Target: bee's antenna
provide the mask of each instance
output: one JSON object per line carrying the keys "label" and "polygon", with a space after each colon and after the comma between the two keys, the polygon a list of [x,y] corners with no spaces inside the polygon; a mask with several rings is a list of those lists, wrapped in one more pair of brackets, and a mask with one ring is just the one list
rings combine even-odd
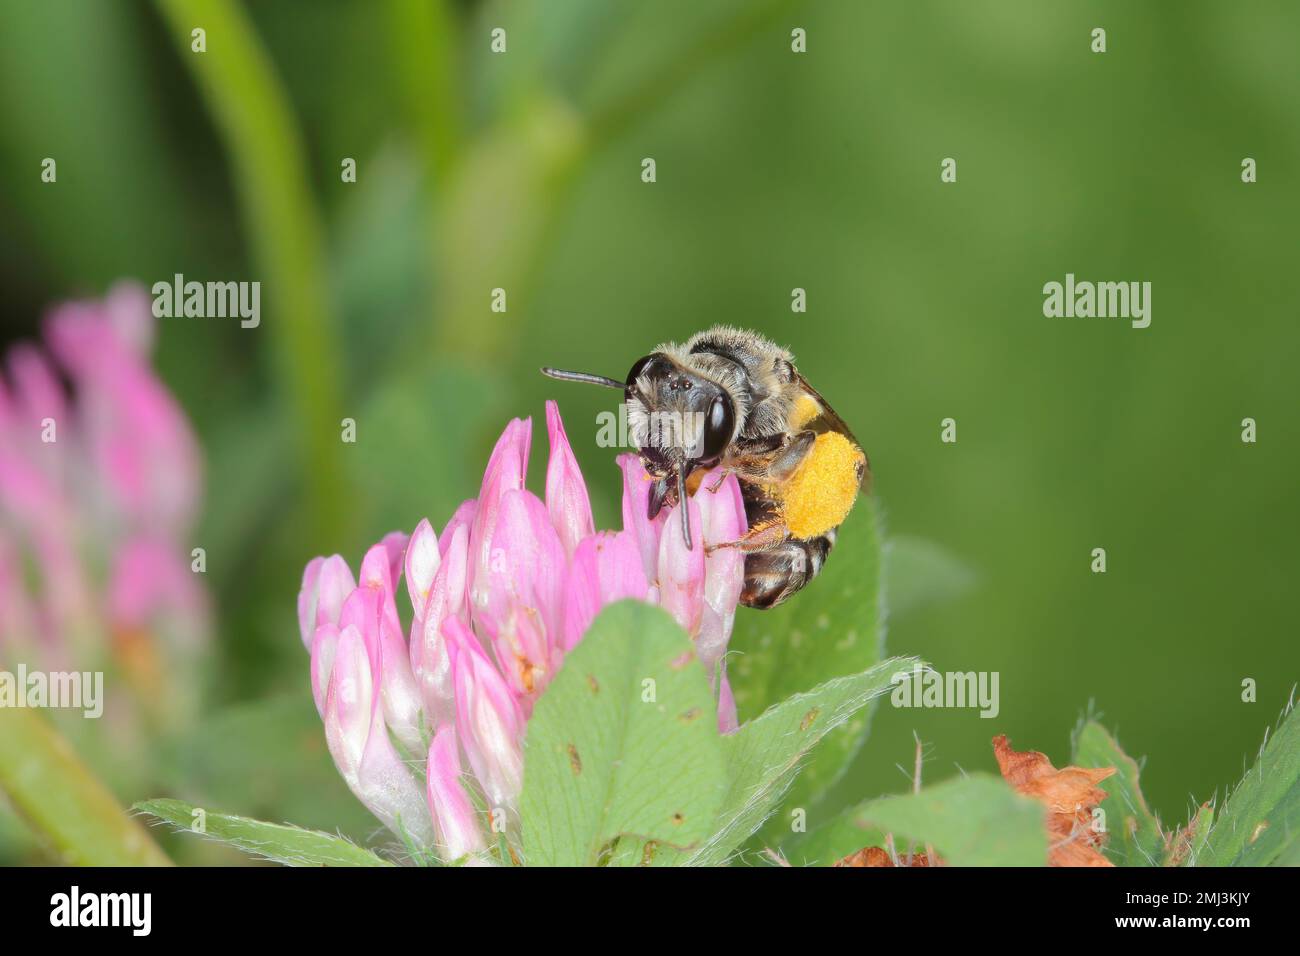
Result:
{"label": "bee's antenna", "polygon": [[624,383],[610,378],[590,373],[561,370],[549,367],[542,367],[541,372],[546,376],[560,380],[593,384],[615,389],[622,391],[626,388]]}
{"label": "bee's antenna", "polygon": [[681,512],[683,543],[688,552],[692,550],[692,540],[689,516],[689,503],[686,491],[686,466],[683,464],[678,467],[677,474],[678,505]]}

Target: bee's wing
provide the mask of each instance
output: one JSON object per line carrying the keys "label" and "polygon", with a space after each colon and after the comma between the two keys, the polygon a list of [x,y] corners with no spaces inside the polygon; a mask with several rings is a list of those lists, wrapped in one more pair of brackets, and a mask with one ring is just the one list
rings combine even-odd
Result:
{"label": "bee's wing", "polygon": [[800,388],[814,400],[820,408],[820,412],[812,417],[804,426],[818,432],[831,431],[839,433],[843,435],[860,448],[862,447],[847,424],[821,395],[802,375],[796,372],[795,379]]}

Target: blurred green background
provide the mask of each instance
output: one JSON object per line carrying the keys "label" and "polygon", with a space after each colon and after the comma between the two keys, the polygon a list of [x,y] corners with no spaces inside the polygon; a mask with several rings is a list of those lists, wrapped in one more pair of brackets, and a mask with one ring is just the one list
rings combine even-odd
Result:
{"label": "blurred green background", "polygon": [[[968,585],[891,618],[887,645],[948,670],[1000,671],[1001,715],[881,708],[851,785],[864,796],[904,789],[916,731],[926,743],[928,781],[991,764],[994,733],[1065,762],[1071,726],[1091,707],[1146,764],[1143,790],[1170,823],[1236,779],[1300,676],[1297,624],[1297,247],[1300,153],[1299,9],[1294,3],[780,2],[253,2],[8,1],[0,5],[0,344],[32,336],[50,303],[102,291],[117,277],[261,280],[263,319],[256,331],[224,319],[164,319],[157,363],[199,431],[207,461],[207,502],[201,531],[218,618],[209,715],[198,738],[172,744],[158,785],[216,808],[368,836],[376,827],[332,771],[312,703],[293,602],[305,561],[336,550],[353,562],[385,531],[444,520],[476,487],[488,450],[509,415],[534,416],[534,487],[540,489],[542,400],[557,397],[592,490],[598,527],[618,524],[618,473],[595,428],[612,395],[543,380],[541,362],[619,376],[653,345],[720,321],[754,328],[791,347],[803,371],[852,425],[870,454],[889,533],[940,547]],[[1151,281],[1153,324],[1043,318],[1041,286],[1070,272],[1082,279]],[[9,861],[31,853],[9,821],[1,848]],[[190,26],[207,28],[207,54],[189,52]],[[1109,573],[1089,573],[1091,548],[1107,548]],[[357,419],[357,444],[338,441],[340,417]],[[1258,444],[1239,441],[1244,416],[1259,421]],[[808,314],[790,312],[791,288],[807,289]],[[45,156],[58,158],[58,184],[39,181]],[[940,420],[957,419],[957,444],[939,442]],[[508,53],[489,53],[492,28],[507,30]],[[807,29],[808,53],[790,53],[792,28]],[[958,182],[940,183],[942,158],[957,158]],[[491,288],[507,289],[508,312],[489,311]],[[1107,29],[1108,53],[1089,51],[1095,26]],[[1259,182],[1242,184],[1239,164],[1257,159]],[[342,158],[356,158],[357,183],[340,182]],[[657,183],[641,182],[641,158],[656,158]],[[1242,679],[1258,681],[1258,702],[1241,702]]]}

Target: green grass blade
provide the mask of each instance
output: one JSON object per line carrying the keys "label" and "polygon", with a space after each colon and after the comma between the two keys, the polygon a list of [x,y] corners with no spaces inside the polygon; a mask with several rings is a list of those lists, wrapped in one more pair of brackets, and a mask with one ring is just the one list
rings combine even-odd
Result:
{"label": "green grass blade", "polygon": [[64,738],[45,719],[29,709],[0,708],[0,787],[27,823],[52,848],[60,863],[77,866],[170,866],[170,861],[142,826],[121,808],[112,794],[82,762]]}
{"label": "green grass blade", "polygon": [[[341,367],[319,216],[309,189],[308,162],[291,107],[268,56],[241,6],[231,0],[156,0],[180,47],[180,56],[196,78],[233,165],[236,189],[270,303],[263,321],[305,445],[301,448],[313,530],[323,540],[337,540],[344,496],[335,459],[339,446],[341,403],[338,393]],[[191,52],[191,30],[206,30],[206,53]],[[244,334],[261,335],[261,326]]]}

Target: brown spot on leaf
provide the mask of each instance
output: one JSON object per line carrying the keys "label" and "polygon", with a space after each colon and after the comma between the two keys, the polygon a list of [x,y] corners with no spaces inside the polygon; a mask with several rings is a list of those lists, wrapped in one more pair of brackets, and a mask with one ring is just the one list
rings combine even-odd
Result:
{"label": "brown spot on leaf", "polygon": [[616,836],[602,845],[597,854],[596,865],[600,867],[608,866],[618,846],[621,841],[621,837]]}
{"label": "brown spot on leaf", "polygon": [[1253,830],[1249,839],[1249,842],[1253,844],[1269,825],[1268,820],[1263,820]]}
{"label": "brown spot on leaf", "polygon": [[644,846],[640,863],[641,866],[651,866],[658,847],[658,842],[654,840],[648,840]]}
{"label": "brown spot on leaf", "polygon": [[571,743],[567,745],[567,750],[572,771],[575,776],[580,775],[582,771],[582,764],[580,756],[575,745]]}
{"label": "brown spot on leaf", "polygon": [[1204,803],[1198,810],[1186,826],[1178,828],[1171,838],[1166,838],[1169,843],[1169,850],[1165,865],[1170,866],[1182,866],[1190,857],[1193,845],[1203,836],[1202,832],[1211,819],[1212,807],[1211,803]]}
{"label": "brown spot on leaf", "polygon": [[819,715],[820,711],[819,707],[814,707],[803,716],[800,725],[800,731],[807,731],[815,721]]}
{"label": "brown spot on leaf", "polygon": [[692,722],[699,717],[701,713],[701,709],[697,707],[693,707],[682,713],[678,718],[681,722],[686,723]]}
{"label": "brown spot on leaf", "polygon": [[600,690],[599,683],[594,675],[589,674],[587,677],[587,681],[593,693],[594,694],[598,694]]}
{"label": "brown spot on leaf", "polygon": [[674,825],[679,826],[685,822],[685,817],[680,811],[673,814],[672,821]]}

